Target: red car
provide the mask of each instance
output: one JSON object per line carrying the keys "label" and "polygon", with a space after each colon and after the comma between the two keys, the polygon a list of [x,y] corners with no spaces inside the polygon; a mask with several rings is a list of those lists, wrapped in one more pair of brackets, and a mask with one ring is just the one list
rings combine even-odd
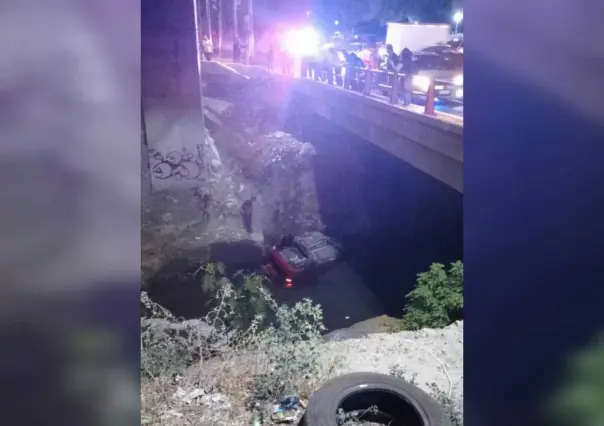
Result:
{"label": "red car", "polygon": [[319,232],[309,232],[297,237],[289,236],[283,238],[281,244],[273,247],[269,260],[263,267],[263,272],[273,283],[278,284],[282,283],[286,288],[292,287],[294,283],[306,281],[335,263],[340,257],[340,250],[337,244],[329,237]]}

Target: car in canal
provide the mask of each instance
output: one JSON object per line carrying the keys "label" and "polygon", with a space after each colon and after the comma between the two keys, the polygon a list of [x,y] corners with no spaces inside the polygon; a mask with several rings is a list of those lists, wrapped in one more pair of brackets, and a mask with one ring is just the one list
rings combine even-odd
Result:
{"label": "car in canal", "polygon": [[341,257],[341,250],[339,244],[333,239],[318,231],[313,231],[297,236],[284,236],[280,244],[272,247],[269,257],[262,267],[262,271],[269,281],[276,285],[281,285],[288,289],[297,284],[307,284],[336,263]]}

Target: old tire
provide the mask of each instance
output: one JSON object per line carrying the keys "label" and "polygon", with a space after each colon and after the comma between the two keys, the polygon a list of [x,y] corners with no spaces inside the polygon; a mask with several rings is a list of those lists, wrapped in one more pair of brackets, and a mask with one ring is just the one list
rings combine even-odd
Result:
{"label": "old tire", "polygon": [[337,426],[336,414],[341,407],[346,413],[355,410],[365,410],[372,405],[376,405],[380,411],[388,415],[394,420],[389,423],[393,426],[399,425],[412,426],[451,426],[450,420],[441,406],[430,396],[417,387],[395,377],[374,373],[352,373],[337,377],[329,381],[312,395],[309,401],[307,409],[301,424],[307,426]]}

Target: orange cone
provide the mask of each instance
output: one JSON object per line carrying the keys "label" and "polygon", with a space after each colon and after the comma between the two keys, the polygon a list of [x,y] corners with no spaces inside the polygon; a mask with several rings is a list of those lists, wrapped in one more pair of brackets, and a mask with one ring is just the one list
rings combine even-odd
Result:
{"label": "orange cone", "polygon": [[424,113],[427,115],[435,115],[435,83],[433,79],[431,79],[430,82],[428,89],[427,94]]}

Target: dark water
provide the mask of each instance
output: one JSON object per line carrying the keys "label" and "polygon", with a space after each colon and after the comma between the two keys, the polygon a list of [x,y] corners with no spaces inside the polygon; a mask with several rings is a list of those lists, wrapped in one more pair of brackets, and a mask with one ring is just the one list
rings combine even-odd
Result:
{"label": "dark water", "polygon": [[377,147],[334,125],[327,120],[309,112],[294,99],[289,106],[287,130],[304,140],[311,141],[318,151],[315,161],[315,172],[322,216],[330,234],[342,242],[346,260],[366,285],[379,299],[386,314],[400,317],[405,301],[404,296],[412,289],[418,273],[426,270],[432,262],[447,263],[462,259],[463,246],[462,217],[462,195],[431,177]]}

